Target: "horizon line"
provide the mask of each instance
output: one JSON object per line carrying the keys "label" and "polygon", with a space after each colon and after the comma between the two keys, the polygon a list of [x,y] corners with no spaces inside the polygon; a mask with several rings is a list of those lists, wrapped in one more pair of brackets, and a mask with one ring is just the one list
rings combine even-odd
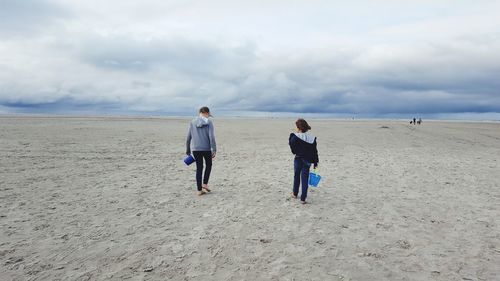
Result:
{"label": "horizon line", "polygon": [[[113,119],[188,119],[197,116],[194,114],[132,114],[128,113],[120,114],[113,114],[91,113],[87,114],[77,113],[16,113],[8,112],[4,113],[0,112],[0,118],[59,118],[76,119],[80,118],[85,119],[99,118],[106,119],[106,118]],[[334,114],[330,114],[330,116],[319,116],[322,114],[312,113],[286,113],[288,114],[276,115],[216,115],[212,118],[219,119],[289,119],[305,117],[310,119],[321,120],[355,121],[387,120],[394,121],[408,121],[414,118],[405,118],[393,116],[352,117],[352,115],[346,116],[341,116]],[[490,118],[477,119],[465,118],[443,118],[431,117],[421,118],[425,121],[475,122],[491,122],[495,123],[500,122],[500,113],[493,112],[498,115],[498,119]],[[310,115],[311,116],[302,116],[305,114]],[[454,115],[452,114],[444,114],[447,115]]]}

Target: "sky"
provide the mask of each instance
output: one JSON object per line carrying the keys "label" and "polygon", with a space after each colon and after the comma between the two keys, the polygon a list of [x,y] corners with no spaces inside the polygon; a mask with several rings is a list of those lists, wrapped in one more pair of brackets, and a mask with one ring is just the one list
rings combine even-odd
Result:
{"label": "sky", "polygon": [[380,1],[260,0],[248,1],[226,0],[198,1],[182,0],[106,0],[0,0],[0,113],[189,115],[205,104],[219,114],[262,113],[329,116],[406,117],[420,116],[441,118],[454,117],[500,119],[500,0],[462,1],[458,0]]}

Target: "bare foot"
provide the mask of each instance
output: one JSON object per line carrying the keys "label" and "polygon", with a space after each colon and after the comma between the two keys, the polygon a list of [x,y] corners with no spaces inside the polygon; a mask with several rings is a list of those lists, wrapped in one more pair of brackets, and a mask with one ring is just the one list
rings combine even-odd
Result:
{"label": "bare foot", "polygon": [[205,194],[206,194],[206,192],[202,190],[203,191],[198,191],[198,194],[196,195],[201,196]]}
{"label": "bare foot", "polygon": [[297,195],[296,195],[292,193],[292,195],[291,193],[292,198],[297,199]]}
{"label": "bare foot", "polygon": [[207,192],[211,192],[211,188],[210,190],[207,184],[203,184],[205,185],[202,185],[202,189],[203,189]]}
{"label": "bare foot", "polygon": [[301,204],[306,204],[307,202],[306,201],[302,201],[301,199]]}

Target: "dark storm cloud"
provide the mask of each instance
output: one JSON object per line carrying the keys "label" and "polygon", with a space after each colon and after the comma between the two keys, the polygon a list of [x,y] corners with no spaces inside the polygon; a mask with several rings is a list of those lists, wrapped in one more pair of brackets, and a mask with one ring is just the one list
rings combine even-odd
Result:
{"label": "dark storm cloud", "polygon": [[3,106],[17,109],[18,112],[45,113],[49,112],[54,113],[67,113],[73,111],[83,110],[87,111],[92,110],[93,112],[116,111],[120,111],[124,105],[119,103],[111,102],[104,102],[80,101],[68,96],[64,96],[53,101],[47,102],[6,102],[2,104]]}
{"label": "dark storm cloud", "polygon": [[[405,54],[395,55],[388,52],[367,59],[368,49],[355,54],[351,54],[349,59],[327,61],[329,54],[324,54],[325,60],[319,63],[307,62],[307,55],[318,56],[317,54],[305,54],[303,60],[280,67],[279,71],[292,87],[281,87],[272,78],[260,80],[260,84],[252,83],[240,87],[245,94],[237,105],[249,110],[295,112],[388,114],[393,113],[411,113],[500,112],[500,106],[500,61],[500,55],[493,51],[500,46],[499,41],[488,43],[488,48],[481,44],[473,45],[468,43],[466,48],[452,48],[448,46],[412,46],[413,52],[419,54],[417,59]],[[450,42],[450,45],[462,44],[460,42]]]}
{"label": "dark storm cloud", "polygon": [[[451,51],[449,46],[412,46],[412,53],[417,53],[419,57],[413,58],[405,53],[395,54],[388,51],[373,55],[369,49],[361,49],[338,56],[335,49],[326,48],[316,53],[307,50],[295,53],[260,53],[254,45],[223,47],[213,43],[183,39],[155,40],[142,40],[119,37],[91,37],[78,44],[74,52],[78,61],[95,69],[98,74],[87,80],[78,81],[79,76],[73,76],[76,81],[66,91],[54,86],[59,96],[43,101],[32,102],[28,99],[16,100],[10,97],[1,104],[8,107],[35,108],[38,102],[41,108],[63,108],[65,103],[71,108],[101,109],[111,105],[125,110],[134,106],[141,110],[186,110],[200,104],[208,104],[220,110],[232,110],[282,112],[366,114],[376,115],[417,113],[500,112],[500,56],[493,51],[493,46],[500,46],[499,42],[490,42],[489,52],[484,52],[484,46],[467,44],[467,48],[456,48]],[[446,56],[438,57],[446,50]],[[52,90],[45,89],[45,95]]]}

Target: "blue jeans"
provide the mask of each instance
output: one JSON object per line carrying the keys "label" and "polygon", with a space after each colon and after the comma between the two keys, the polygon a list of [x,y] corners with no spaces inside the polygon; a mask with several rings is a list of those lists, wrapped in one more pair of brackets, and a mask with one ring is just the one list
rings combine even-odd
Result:
{"label": "blue jeans", "polygon": [[309,171],[311,164],[309,162],[302,158],[295,158],[294,161],[294,172],[293,193],[296,197],[298,194],[300,183],[302,180],[302,184],[301,201],[305,201],[307,197],[308,185],[309,175]]}

